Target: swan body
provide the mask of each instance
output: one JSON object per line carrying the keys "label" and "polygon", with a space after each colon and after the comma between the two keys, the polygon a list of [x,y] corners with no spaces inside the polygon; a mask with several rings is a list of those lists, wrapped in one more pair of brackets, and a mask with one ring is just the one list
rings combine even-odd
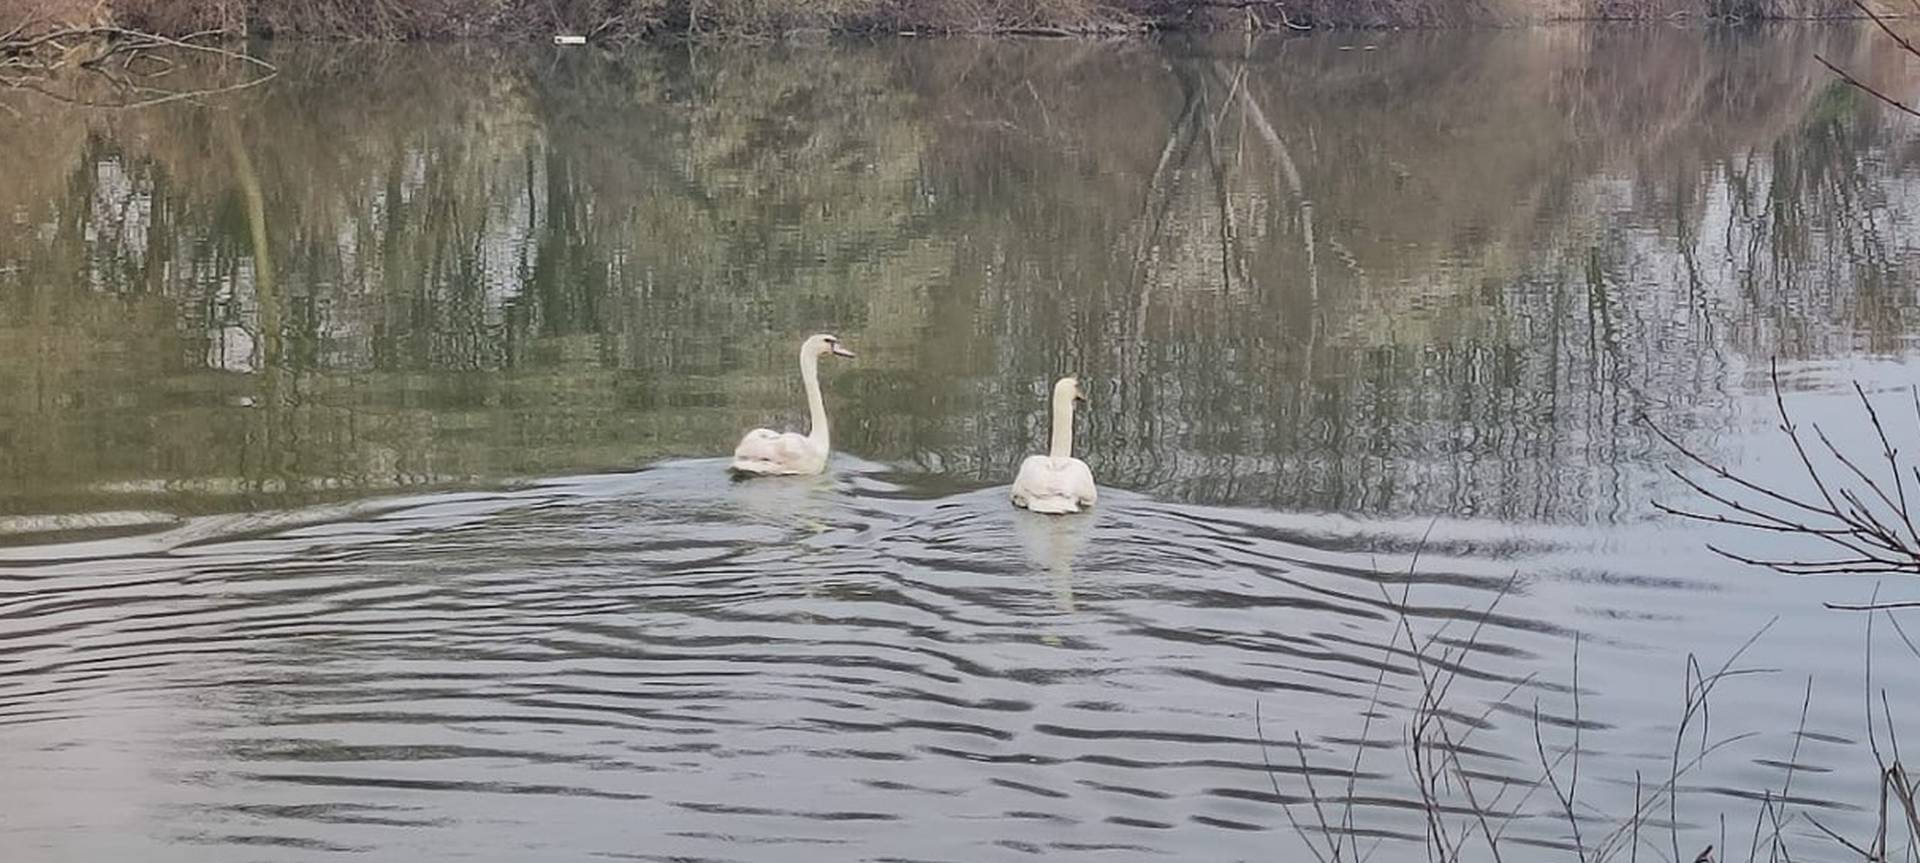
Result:
{"label": "swan body", "polygon": [[753,476],[818,474],[824,470],[830,449],[830,432],[818,379],[819,357],[826,355],[853,357],[853,352],[841,346],[836,336],[818,333],[802,343],[799,360],[802,378],[810,409],[810,429],[806,435],[791,432],[781,433],[763,427],[748,431],[736,447],[730,469],[735,475]]}
{"label": "swan body", "polygon": [[1086,399],[1076,379],[1069,376],[1058,381],[1053,388],[1050,454],[1030,456],[1023,461],[1011,488],[1011,499],[1014,506],[1045,514],[1062,514],[1078,512],[1096,503],[1098,491],[1089,467],[1071,454],[1072,420],[1075,401]]}
{"label": "swan body", "polygon": [[780,433],[766,428],[756,428],[746,434],[736,448],[730,470],[738,474],[767,476],[778,475],[807,475],[818,474],[824,470],[829,451],[825,445],[817,445],[810,437],[793,432]]}

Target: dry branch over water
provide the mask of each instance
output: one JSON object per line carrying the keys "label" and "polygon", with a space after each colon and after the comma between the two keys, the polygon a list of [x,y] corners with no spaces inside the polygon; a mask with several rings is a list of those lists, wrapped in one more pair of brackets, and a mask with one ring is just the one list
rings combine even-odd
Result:
{"label": "dry branch over water", "polygon": [[[1717,512],[1655,502],[1655,507],[1668,514],[1707,523],[1816,538],[1834,550],[1830,556],[1814,559],[1757,557],[1710,545],[1714,551],[1730,559],[1795,575],[1862,573],[1920,574],[1920,523],[1915,520],[1914,506],[1920,503],[1920,466],[1902,460],[1872,399],[1859,384],[1853,385],[1865,418],[1870,422],[1881,448],[1871,458],[1846,453],[1817,422],[1802,428],[1786,407],[1777,367],[1770,372],[1779,422],[1812,489],[1807,493],[1790,493],[1744,476],[1686,446],[1649,422],[1656,433],[1689,461],[1710,473],[1709,481],[1697,480],[1674,468],[1671,475],[1721,508]],[[1920,425],[1920,388],[1910,392],[1916,425]]]}

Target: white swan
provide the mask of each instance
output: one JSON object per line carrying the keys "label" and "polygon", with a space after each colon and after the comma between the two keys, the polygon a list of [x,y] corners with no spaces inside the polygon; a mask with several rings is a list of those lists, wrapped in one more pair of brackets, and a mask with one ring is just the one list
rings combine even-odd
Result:
{"label": "white swan", "polygon": [[1090,469],[1084,462],[1071,456],[1073,402],[1086,399],[1075,377],[1059,379],[1053,388],[1050,452],[1045,456],[1031,456],[1024,460],[1011,488],[1011,498],[1014,505],[1037,513],[1060,514],[1077,512],[1096,503],[1097,491]]}
{"label": "white swan", "polygon": [[765,428],[757,428],[747,433],[736,447],[730,469],[737,474],[754,475],[806,475],[820,473],[825,468],[830,446],[829,428],[818,380],[818,361],[823,354],[853,357],[853,352],[841,346],[836,336],[818,333],[803,341],[800,352],[801,374],[810,409],[810,432],[804,436],[794,432],[781,433]]}

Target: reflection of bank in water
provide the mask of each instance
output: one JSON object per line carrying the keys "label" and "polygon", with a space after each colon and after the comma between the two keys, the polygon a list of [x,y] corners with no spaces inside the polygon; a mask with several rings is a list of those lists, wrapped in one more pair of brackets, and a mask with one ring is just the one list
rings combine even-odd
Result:
{"label": "reflection of bank in water", "polygon": [[258,370],[256,339],[245,327],[238,325],[226,325],[209,330],[205,362],[208,368],[237,373],[251,373]]}
{"label": "reflection of bank in water", "polygon": [[[831,324],[869,356],[825,383],[848,450],[955,475],[966,486],[1005,481],[1003,455],[1032,441],[1025,383],[1066,367],[1129,385],[1085,418],[1102,481],[1178,501],[1401,516],[1463,512],[1516,521],[1633,519],[1648,441],[1630,431],[1639,412],[1678,429],[1727,406],[1743,356],[1770,356],[1775,333],[1792,333],[1787,352],[1846,357],[1856,343],[1899,344],[1906,268],[1883,244],[1914,220],[1884,130],[1810,56],[1871,68],[1864,33],[1812,27],[1721,39],[1635,29],[1403,35],[1364,57],[1313,39],[1243,45],[1084,45],[1067,52],[1000,42],[799,52],[572,54],[558,66],[497,57],[499,74],[471,75],[476,56],[426,46],[365,57],[336,47],[275,57],[287,73],[209,126],[161,111],[103,115],[43,104],[1,136],[0,209],[23,217],[0,226],[0,437],[19,458],[1,467],[0,509],[47,511],[91,484],[158,476],[354,476],[369,445],[390,449],[405,472],[497,478],[620,470],[657,455],[711,455],[714,441],[794,404],[787,332]],[[292,376],[244,383],[202,371]],[[376,130],[328,147],[332,128]],[[277,410],[235,416],[240,397]]]}

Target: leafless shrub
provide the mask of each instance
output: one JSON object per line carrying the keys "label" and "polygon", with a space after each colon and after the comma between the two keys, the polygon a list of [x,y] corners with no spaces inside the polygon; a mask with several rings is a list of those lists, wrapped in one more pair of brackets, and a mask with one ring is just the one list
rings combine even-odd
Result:
{"label": "leafless shrub", "polygon": [[[1807,819],[1819,832],[1869,863],[1882,863],[1895,859],[1894,840],[1900,838],[1897,831],[1905,831],[1905,846],[1898,859],[1912,861],[1920,857],[1920,785],[1904,767],[1893,716],[1884,689],[1876,689],[1873,674],[1874,619],[1884,615],[1914,658],[1920,661],[1920,647],[1908,635],[1892,610],[1912,607],[1917,604],[1904,602],[1880,603],[1877,587],[1873,599],[1864,605],[1827,604],[1829,608],[1866,611],[1865,716],[1869,746],[1877,766],[1876,787],[1878,802],[1874,810],[1877,820],[1871,839],[1851,840],[1808,814]],[[1886,747],[1881,746],[1883,733],[1886,739]],[[1876,723],[1876,705],[1879,719]]]}
{"label": "leafless shrub", "polygon": [[[1664,513],[1703,522],[1813,538],[1835,550],[1830,557],[1806,560],[1756,557],[1711,545],[1711,549],[1729,559],[1795,575],[1855,573],[1920,573],[1920,523],[1916,523],[1912,506],[1920,501],[1920,467],[1903,459],[1890,440],[1875,403],[1856,382],[1854,389],[1881,446],[1877,465],[1844,453],[1817,423],[1809,425],[1814,448],[1785,405],[1776,364],[1770,373],[1780,425],[1813,489],[1813,494],[1792,494],[1744,477],[1692,449],[1647,420],[1656,435],[1711,476],[1703,482],[1670,467],[1671,475],[1718,506],[1721,511],[1703,511],[1657,502],[1653,505]],[[1911,391],[1916,420],[1920,424],[1920,387]]]}
{"label": "leafless shrub", "polygon": [[250,32],[265,35],[382,40],[386,41],[458,38],[546,38],[556,33],[578,34],[601,40],[642,35],[667,28],[676,6],[687,10],[693,4],[663,0],[544,0],[540,2],[481,2],[477,0],[246,0]]}
{"label": "leafless shrub", "polygon": [[[1334,768],[1309,762],[1309,745],[1296,733],[1294,743],[1304,793],[1287,793],[1279,781],[1283,771],[1267,760],[1269,780],[1293,828],[1320,863],[1343,863],[1368,859],[1360,839],[1371,832],[1354,820],[1355,783],[1365,772],[1365,754],[1376,746],[1373,736],[1387,667],[1397,661],[1410,661],[1416,680],[1415,700],[1404,717],[1403,751],[1424,822],[1425,857],[1432,861],[1538,859],[1538,840],[1523,842],[1509,832],[1521,818],[1536,817],[1529,808],[1537,798],[1566,822],[1565,850],[1584,863],[1637,859],[1641,850],[1661,859],[1707,862],[1730,859],[1724,825],[1713,843],[1684,844],[1680,816],[1683,779],[1699,770],[1714,752],[1750,737],[1750,732],[1715,737],[1710,722],[1710,697],[1723,682],[1756,670],[1737,667],[1740,659],[1773,625],[1770,621],[1715,667],[1690,654],[1684,663],[1681,712],[1664,778],[1643,783],[1636,772],[1632,810],[1608,818],[1582,796],[1582,710],[1578,637],[1574,640],[1571,684],[1573,711],[1568,740],[1555,740],[1537,702],[1527,711],[1512,707],[1520,691],[1541,686],[1533,673],[1514,681],[1501,696],[1475,712],[1456,703],[1452,693],[1461,670],[1476,651],[1483,627],[1512,586],[1511,582],[1478,616],[1466,638],[1447,643],[1441,631],[1420,635],[1410,623],[1408,593],[1385,597],[1395,612],[1394,627],[1351,759]],[[1531,781],[1496,780],[1471,765],[1474,734],[1495,710],[1531,715],[1533,751],[1500,755],[1534,765]],[[1794,747],[1781,788],[1764,790],[1754,819],[1747,860],[1789,859],[1786,829],[1796,816],[1786,809],[1812,689],[1809,679]],[[1346,787],[1341,791],[1313,781],[1331,774]],[[1262,758],[1269,759],[1265,734],[1261,731]]]}
{"label": "leafless shrub", "polygon": [[[278,71],[270,63],[218,43],[231,32],[219,29],[198,31],[176,38],[123,26],[99,15],[97,6],[94,14],[79,22],[27,17],[0,33],[0,90],[29,91],[55,100],[93,107],[127,108],[151,106],[199,98],[259,85]],[[187,58],[216,58],[247,70],[236,81],[213,87],[187,88],[168,86],[167,77]]]}
{"label": "leafless shrub", "polygon": [[[1787,861],[1808,856],[1789,847],[1796,821],[1803,820],[1836,849],[1868,863],[1920,860],[1920,783],[1904,765],[1893,709],[1874,677],[1874,622],[1883,615],[1914,660],[1920,660],[1920,646],[1893,613],[1919,603],[1871,601],[1857,605],[1830,603],[1828,607],[1868,612],[1864,653],[1867,738],[1876,767],[1872,781],[1861,785],[1878,803],[1858,807],[1874,817],[1869,835],[1851,837],[1791,803],[1815,682],[1808,677],[1780,787],[1760,789],[1745,841],[1729,840],[1725,813],[1718,815],[1718,835],[1683,834],[1683,801],[1686,778],[1699,771],[1715,752],[1752,737],[1752,732],[1714,735],[1711,699],[1723,682],[1767,670],[1741,667],[1740,660],[1775,624],[1770,619],[1715,667],[1691,653],[1685,658],[1679,717],[1664,776],[1652,782],[1635,770],[1631,809],[1610,816],[1581,794],[1583,709],[1579,636],[1573,639],[1569,692],[1573,703],[1570,721],[1546,719],[1536,700],[1530,710],[1515,709],[1516,696],[1525,690],[1550,688],[1530,672],[1475,712],[1454,695],[1454,686],[1480,647],[1481,632],[1514,585],[1510,580],[1483,611],[1465,618],[1473,627],[1466,637],[1444,638],[1449,623],[1422,635],[1412,627],[1410,586],[1395,597],[1381,587],[1394,627],[1370,693],[1351,758],[1331,766],[1310,761],[1311,746],[1297,732],[1292,736],[1301,788],[1289,794],[1280,781],[1291,770],[1274,764],[1256,704],[1256,730],[1270,785],[1293,829],[1319,863],[1356,863],[1370,859],[1378,843],[1363,849],[1363,837],[1386,834],[1358,822],[1355,811],[1357,781],[1368,774],[1367,752],[1382,747],[1375,726],[1391,723],[1381,696],[1387,676],[1400,663],[1410,664],[1415,696],[1403,715],[1405,771],[1418,798],[1426,859],[1441,863],[1538,859],[1541,836],[1523,840],[1511,832],[1516,822],[1542,817],[1542,807],[1566,823],[1559,847],[1581,863],[1650,859],[1719,863],[1740,859],[1738,844],[1748,845],[1745,861]],[[1473,745],[1473,737],[1495,710],[1531,717],[1531,751],[1503,752]],[[1486,757],[1535,766],[1530,779],[1502,777],[1473,765]],[[1552,726],[1568,726],[1555,741]]]}
{"label": "leafless shrub", "polygon": [[1486,22],[1495,18],[1494,9],[1484,0],[1294,0],[1284,3],[1275,3],[1270,6],[1285,12],[1285,23],[1297,27],[1382,27],[1405,26],[1422,27],[1453,26]]}

